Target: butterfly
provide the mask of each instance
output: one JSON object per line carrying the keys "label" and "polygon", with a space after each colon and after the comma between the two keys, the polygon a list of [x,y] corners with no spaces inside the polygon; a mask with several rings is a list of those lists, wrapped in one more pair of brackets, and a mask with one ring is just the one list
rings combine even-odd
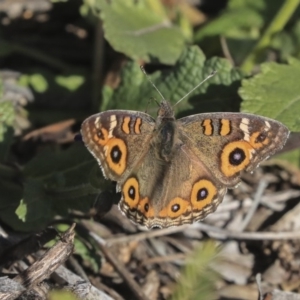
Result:
{"label": "butterfly", "polygon": [[84,121],[81,128],[82,139],[88,149],[98,162],[106,178],[117,182],[117,191],[122,193],[118,208],[133,222],[150,228],[176,226],[183,224],[189,224],[203,219],[209,214],[215,211],[217,207],[222,201],[227,189],[235,187],[239,183],[242,170],[251,172],[263,161],[283,147],[289,135],[289,129],[278,121],[252,114],[240,113],[202,113],[176,119],[173,108],[169,102],[163,98],[159,106],[156,120],[144,112],[125,110],[109,110],[91,116]]}

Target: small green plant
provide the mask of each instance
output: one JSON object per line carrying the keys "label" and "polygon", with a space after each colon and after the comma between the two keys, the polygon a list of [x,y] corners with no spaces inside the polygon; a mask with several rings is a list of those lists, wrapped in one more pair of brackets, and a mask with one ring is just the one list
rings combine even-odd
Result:
{"label": "small green plant", "polygon": [[215,264],[218,259],[217,254],[218,253],[215,242],[209,241],[205,242],[195,249],[188,257],[184,268],[179,279],[173,295],[172,294],[171,300],[211,300],[216,299],[215,290],[215,285],[218,278],[217,274],[210,268],[210,264],[214,261]]}

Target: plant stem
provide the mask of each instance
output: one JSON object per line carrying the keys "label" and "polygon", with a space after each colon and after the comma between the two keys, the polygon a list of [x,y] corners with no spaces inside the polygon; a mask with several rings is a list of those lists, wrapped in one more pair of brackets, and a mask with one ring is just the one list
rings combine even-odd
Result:
{"label": "plant stem", "polygon": [[11,42],[9,42],[5,40],[0,38],[0,42],[1,46],[6,47],[10,50],[10,51],[15,52],[35,60],[46,64],[61,71],[66,71],[64,72],[70,71],[70,72],[75,70],[75,68],[57,59],[46,54],[45,53],[34,48],[31,48],[17,43]]}
{"label": "plant stem", "polygon": [[283,1],[283,5],[274,18],[251,52],[246,58],[242,64],[241,69],[246,72],[250,72],[255,64],[262,53],[270,44],[271,40],[274,35],[282,30],[296,9],[299,4],[300,0],[287,0]]}

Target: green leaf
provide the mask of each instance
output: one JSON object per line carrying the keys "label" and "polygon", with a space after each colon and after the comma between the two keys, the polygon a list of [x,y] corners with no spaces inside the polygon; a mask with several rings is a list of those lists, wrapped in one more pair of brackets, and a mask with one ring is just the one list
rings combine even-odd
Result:
{"label": "green leaf", "polygon": [[275,14],[277,13],[282,4],[282,0],[258,0],[254,1],[250,0],[230,0],[227,6],[219,16],[206,24],[197,31],[196,30],[194,40],[199,41],[206,37],[211,36],[223,35],[227,37],[245,38],[260,38],[259,30],[261,29],[273,19]]}
{"label": "green leaf", "polygon": [[53,290],[52,292],[51,290],[48,296],[48,299],[51,300],[78,300],[78,296],[77,298],[71,291],[61,290],[56,290],[58,291]]}
{"label": "green leaf", "polygon": [[275,156],[277,157],[271,160],[275,162],[273,163],[276,163],[276,160],[284,161],[288,161],[292,166],[296,166],[299,170],[300,164],[300,153],[299,149],[295,149],[295,150],[284,153]]}
{"label": "green leaf", "polygon": [[[1,189],[0,198],[0,215],[1,217],[5,215],[5,210],[11,207],[13,207],[13,211],[15,210],[18,205],[21,198],[22,197],[23,189],[20,185],[10,180],[7,180],[3,178],[0,178],[0,191]],[[7,217],[10,218],[10,216]]]}
{"label": "green leaf", "polygon": [[28,75],[23,74],[19,79],[19,84],[25,86],[31,85],[32,89],[39,93],[45,93],[49,87],[49,84],[47,78],[41,74],[36,73],[34,74],[26,74]]}
{"label": "green leaf", "polygon": [[[0,162],[6,162],[9,152],[10,147],[13,141],[14,131],[12,126],[13,126],[15,118],[15,109],[12,101],[1,100],[3,90],[2,92],[3,86],[2,87],[2,82],[0,79]],[[0,171],[0,175],[2,175],[1,173]]]}
{"label": "green leaf", "polygon": [[[242,76],[241,72],[233,68],[227,60],[215,57],[207,60],[201,50],[196,45],[185,49],[172,70],[160,72],[156,72],[150,76],[152,80],[164,97],[174,103],[183,97],[215,70],[218,72],[214,77],[209,79],[193,92],[183,101],[175,107],[179,112],[191,107],[188,103],[189,98],[194,108],[192,112],[239,110],[240,99],[237,92]],[[151,99],[158,99],[160,102],[160,97],[141,71],[139,67],[136,63],[128,63],[121,74],[122,81],[118,88],[111,93],[106,91],[104,96],[107,109],[117,108],[128,109],[144,110]],[[153,111],[157,112],[157,105]],[[154,106],[151,102],[150,107]]]}
{"label": "green leaf", "polygon": [[242,82],[242,86],[239,91],[239,93],[243,100],[241,107],[242,111],[261,115],[275,119],[282,122],[293,131],[300,131],[300,115],[296,112],[300,111],[300,87],[299,83],[300,71],[300,61],[295,59],[290,59],[289,64],[287,65],[272,62],[270,63],[265,63],[261,65],[261,73],[249,79],[244,79]]}
{"label": "green leaf", "polygon": [[134,62],[129,62],[122,70],[121,76],[122,80],[120,84],[117,89],[113,90],[110,88],[105,86],[102,93],[103,98],[103,102],[101,110],[105,110],[118,108],[121,109],[132,109],[141,110],[145,109],[146,105],[150,98],[150,95],[153,90],[153,88],[149,82],[146,79],[145,75],[142,73],[138,64]]}
{"label": "green leaf", "polygon": [[166,64],[173,64],[178,58],[182,50],[185,43],[184,36],[180,29],[171,23],[167,16],[156,10],[152,9],[153,5],[149,5],[144,1],[133,1],[115,0],[109,2],[105,0],[96,0],[96,6],[101,12],[101,18],[103,22],[104,33],[106,38],[115,50],[124,53],[133,59],[147,61],[156,60]]}
{"label": "green leaf", "polygon": [[[57,214],[64,216],[68,215],[70,209],[74,209],[82,211],[88,211],[91,207],[102,188],[92,186],[96,172],[93,171],[97,164],[95,160],[86,149],[83,144],[79,143],[64,151],[55,151],[49,148],[35,157],[25,166],[23,174],[24,178],[24,190],[20,187],[16,188],[14,184],[10,181],[0,181],[0,206],[3,208],[0,212],[0,216],[5,223],[16,229],[24,231],[34,230],[45,227],[53,218]],[[3,182],[3,187],[2,189],[1,182]]]}
{"label": "green leaf", "polygon": [[51,204],[44,191],[42,182],[31,180],[24,181],[24,189],[19,185],[15,184],[13,181],[9,180],[0,179],[0,218],[3,222],[16,230],[23,231],[30,231],[44,228],[53,217],[50,210]]}
{"label": "green leaf", "polygon": [[280,55],[281,60],[286,61],[290,56],[294,56],[295,57],[300,58],[300,20],[296,20],[295,23],[292,24],[276,35],[274,37],[271,44],[272,48],[277,50]]}
{"label": "green leaf", "polygon": [[30,178],[43,181],[45,186],[45,192],[51,203],[52,207],[55,212],[63,215],[67,214],[69,209],[77,209],[83,211],[87,211],[91,206],[97,195],[101,190],[98,188],[92,186],[89,175],[97,163],[95,160],[86,149],[83,144],[79,143],[64,151],[53,151],[53,149],[47,149],[32,159],[24,168],[24,175],[28,178]]}
{"label": "green leaf", "polygon": [[[261,36],[262,31],[275,19],[275,15],[279,12],[283,2],[280,0],[258,0],[254,1],[250,0],[231,0],[218,17],[214,18],[205,24],[196,31],[193,39],[204,49],[206,54],[224,53],[225,48],[224,43],[225,42],[231,57],[237,65],[241,65],[252,52],[254,48]],[[223,38],[220,44],[220,34]],[[275,23],[278,25],[278,19]]]}
{"label": "green leaf", "polygon": [[49,87],[49,84],[46,77],[41,74],[37,73],[33,74],[26,74],[28,75],[23,74],[19,79],[19,83],[24,86],[30,85],[32,88],[34,90],[39,93],[43,93],[46,92]]}
{"label": "green leaf", "polygon": [[237,28],[239,31],[243,30],[243,36],[245,36],[245,28],[249,29],[255,26],[259,27],[263,24],[263,20],[259,13],[254,9],[250,7],[237,7],[239,8],[230,9],[226,10],[221,16],[208,23],[207,25],[200,29],[195,33],[194,40],[199,42],[199,41],[208,36],[223,35],[227,37],[232,37],[237,35]]}
{"label": "green leaf", "polygon": [[0,36],[0,38],[1,42],[0,40],[1,45],[0,50],[0,57],[4,58],[10,55],[12,55],[13,51],[12,47],[7,43],[3,42],[3,38],[2,40]]}
{"label": "green leaf", "polygon": [[24,201],[23,198],[20,202],[20,203],[17,209],[16,208],[16,213],[19,219],[23,222],[27,221],[26,220],[26,216],[28,211],[27,209],[27,205]]}
{"label": "green leaf", "polygon": [[101,266],[101,258],[98,253],[98,250],[96,245],[94,245],[93,241],[90,241],[87,246],[86,242],[81,241],[79,238],[75,238],[74,242],[75,254],[81,256],[84,261],[88,263],[93,272],[98,273]]}
{"label": "green leaf", "polygon": [[74,91],[81,87],[85,80],[83,76],[76,75],[66,76],[60,76],[62,75],[55,77],[55,81],[56,81],[58,85],[62,86],[71,91]]}
{"label": "green leaf", "polygon": [[[4,126],[4,124],[2,124],[5,129],[4,132],[3,137],[3,138],[2,142],[0,137],[0,162],[6,162],[9,154],[10,147],[13,141],[14,133],[14,131],[12,127],[9,127],[5,128]],[[1,122],[0,124],[0,132],[1,130]],[[0,176],[2,175],[0,171]]]}
{"label": "green leaf", "polygon": [[91,169],[94,164],[94,159],[86,149],[82,143],[74,143],[71,147],[64,151],[48,147],[42,152],[41,152],[25,165],[24,171],[24,175],[28,177],[43,180],[49,185],[64,187],[71,186],[86,182],[86,171]]}
{"label": "green leaf", "polygon": [[1,79],[0,80],[0,99],[2,99],[3,95],[3,83]]}
{"label": "green leaf", "polygon": [[[0,99],[0,141],[1,143],[4,139],[4,136],[6,132],[8,127],[13,125],[15,117],[15,113],[14,106],[12,101],[1,101]],[[1,100],[1,95],[0,98]]]}
{"label": "green leaf", "polygon": [[272,44],[272,40],[275,35],[282,31],[299,6],[300,0],[293,0],[291,1],[286,1],[282,2],[281,6],[276,13],[273,18],[271,22],[267,26],[252,50],[247,56],[244,60],[242,64],[240,68],[246,72],[250,72],[254,67],[257,62],[261,61],[264,55],[266,49]]}
{"label": "green leaf", "polygon": [[33,89],[37,92],[42,93],[46,91],[48,89],[49,85],[45,77],[40,74],[31,74],[29,80],[31,85]]}
{"label": "green leaf", "polygon": [[18,223],[19,230],[36,230],[40,228],[44,228],[53,217],[54,213],[52,209],[52,204],[50,200],[45,191],[44,185],[42,181],[31,179],[25,181],[24,185],[24,189],[23,198],[20,202],[16,210],[16,214],[21,223]]}

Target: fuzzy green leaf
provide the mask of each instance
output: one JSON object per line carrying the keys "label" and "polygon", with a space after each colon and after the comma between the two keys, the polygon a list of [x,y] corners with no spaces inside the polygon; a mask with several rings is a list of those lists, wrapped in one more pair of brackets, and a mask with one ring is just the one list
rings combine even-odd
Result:
{"label": "fuzzy green leaf", "polygon": [[[205,82],[178,105],[175,107],[179,112],[191,107],[188,103],[189,98],[194,108],[193,113],[197,112],[239,110],[240,99],[237,92],[242,76],[241,72],[233,68],[227,60],[220,58],[212,58],[207,60],[201,50],[195,46],[185,49],[172,70],[154,73],[150,77],[164,97],[174,103],[183,97],[215,70],[217,71],[216,75]],[[141,71],[136,63],[130,63],[123,69],[122,76],[122,81],[118,88],[113,91],[105,89],[104,100],[106,106],[101,109],[110,109],[115,108],[144,110],[151,99],[161,100],[157,92],[152,86]],[[149,112],[157,111],[157,106]],[[150,108],[154,105],[150,101]]]}
{"label": "fuzzy green leaf", "polygon": [[4,136],[6,132],[8,127],[12,126],[15,118],[15,112],[14,107],[12,101],[1,101],[1,95],[0,97],[0,141],[1,143],[4,139]]}
{"label": "fuzzy green leaf", "polygon": [[[9,154],[10,147],[13,141],[14,136],[14,132],[13,127],[7,127],[6,129],[2,123],[3,128],[5,128],[5,131],[3,135],[3,139],[2,143],[0,138],[0,162],[6,162]],[[1,171],[0,172],[0,176],[2,176],[3,175]],[[0,132],[1,130],[1,124],[0,125]]]}
{"label": "fuzzy green leaf", "polygon": [[3,95],[3,85],[1,79],[0,82],[0,162],[5,162],[6,159],[9,151],[9,149],[13,139],[13,129],[12,127],[14,122],[15,116],[15,112],[14,107],[12,101],[9,101],[2,99]]}
{"label": "fuzzy green leaf", "polygon": [[158,60],[162,63],[169,64],[173,64],[178,58],[183,48],[185,42],[183,33],[168,20],[167,16],[154,10],[144,1],[131,1],[116,0],[109,2],[105,0],[96,0],[96,6],[101,12],[101,18],[103,22],[104,33],[106,38],[115,50],[124,53],[133,59],[143,60],[147,62],[154,60]]}
{"label": "fuzzy green leaf", "polygon": [[300,87],[299,83],[300,71],[300,61],[295,59],[291,59],[288,65],[278,64],[273,62],[269,63],[265,63],[261,65],[261,73],[249,79],[244,79],[242,82],[242,86],[239,91],[239,93],[243,100],[241,107],[242,111],[265,116],[281,121],[293,131],[300,131],[300,115],[296,112],[300,111]]}

